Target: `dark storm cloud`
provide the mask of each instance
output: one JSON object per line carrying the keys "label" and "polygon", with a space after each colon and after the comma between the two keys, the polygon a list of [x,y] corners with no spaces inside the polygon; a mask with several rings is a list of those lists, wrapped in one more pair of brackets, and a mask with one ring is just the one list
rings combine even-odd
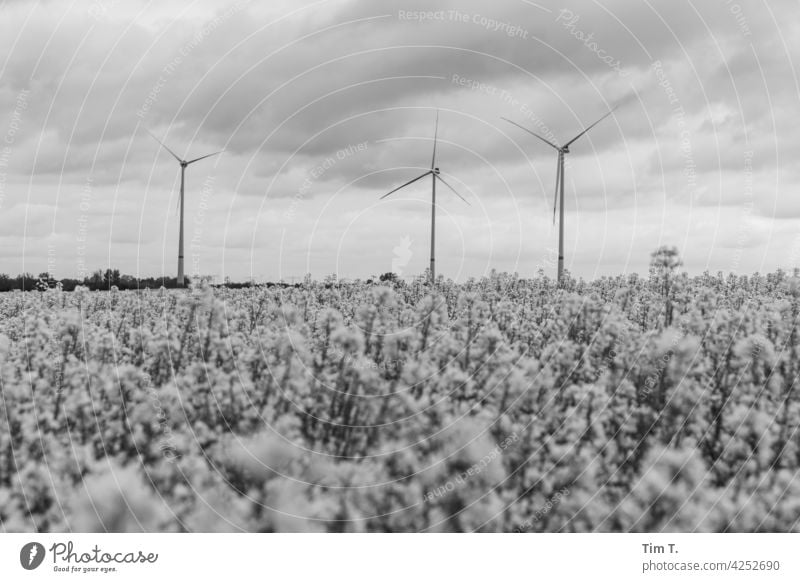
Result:
{"label": "dark storm cloud", "polygon": [[[453,78],[491,85],[493,92],[512,91],[521,79],[533,87],[515,88],[520,102],[536,92],[548,105],[536,107],[554,125],[580,129],[581,117],[551,84],[562,76],[610,76],[612,71],[591,48],[596,41],[608,55],[625,55],[625,72],[649,65],[649,59],[675,42],[671,34],[647,34],[647,52],[637,46],[641,41],[629,32],[675,18],[676,8],[622,10],[613,4],[605,9],[574,6],[547,11],[516,1],[488,9],[482,2],[445,3],[437,7],[434,21],[420,21],[412,15],[428,6],[424,3],[395,2],[387,3],[332,3],[328,13],[311,27],[292,20],[277,26],[250,18],[247,6],[228,15],[213,27],[175,21],[157,34],[131,23],[98,24],[85,16],[58,27],[55,35],[35,34],[16,69],[20,71],[34,70],[48,80],[44,83],[60,102],[55,111],[44,101],[38,111],[57,132],[58,143],[66,153],[62,159],[41,159],[36,172],[67,172],[84,167],[88,158],[105,170],[118,153],[115,148],[98,148],[99,141],[127,140],[140,122],[156,127],[170,125],[179,133],[172,139],[195,140],[202,129],[205,140],[223,142],[231,152],[288,155],[300,147],[306,156],[326,156],[354,140],[377,142],[409,123],[409,113],[372,118],[370,112],[405,106],[443,105],[450,95],[464,90]],[[684,47],[698,27],[682,24],[680,31]],[[55,15],[35,24],[44,31],[54,26]],[[125,164],[135,163],[141,150],[133,149]],[[254,170],[260,175],[275,166],[259,164]],[[598,88],[586,83],[590,93],[598,93]]]}

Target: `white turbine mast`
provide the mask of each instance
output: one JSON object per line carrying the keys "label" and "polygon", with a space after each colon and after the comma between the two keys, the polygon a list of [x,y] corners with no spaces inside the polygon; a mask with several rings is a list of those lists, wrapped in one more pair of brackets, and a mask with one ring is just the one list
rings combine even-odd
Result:
{"label": "white turbine mast", "polygon": [[554,201],[554,210],[553,219],[555,223],[556,209],[558,205],[559,225],[559,242],[558,265],[558,281],[562,282],[564,267],[564,156],[570,152],[569,147],[572,144],[585,134],[601,121],[613,113],[619,106],[615,106],[609,112],[604,115],[562,146],[558,146],[547,139],[527,128],[503,116],[502,119],[522,129],[553,148],[558,152],[556,181]]}
{"label": "white turbine mast", "polygon": [[469,206],[469,202],[450,185],[444,179],[440,174],[440,170],[436,165],[436,151],[438,135],[438,123],[439,113],[437,109],[434,135],[433,152],[430,169],[421,175],[405,183],[382,196],[381,199],[385,198],[398,191],[430,175],[432,179],[431,220],[430,268],[430,279],[431,283],[435,283],[436,278],[435,271],[435,232],[436,210],[436,181],[440,181]]}
{"label": "white turbine mast", "polygon": [[179,205],[179,225],[178,265],[177,284],[180,288],[184,286],[184,205],[185,171],[187,166],[204,159],[220,154],[223,150],[189,160],[184,160],[177,155],[151,132],[146,130],[152,137],[177,160],[181,168],[181,175]]}

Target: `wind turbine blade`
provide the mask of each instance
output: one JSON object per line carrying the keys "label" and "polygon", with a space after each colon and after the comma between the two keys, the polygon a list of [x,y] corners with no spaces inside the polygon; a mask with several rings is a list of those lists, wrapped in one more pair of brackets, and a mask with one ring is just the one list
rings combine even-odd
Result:
{"label": "wind turbine blade", "polygon": [[182,162],[183,160],[169,148],[151,132],[150,131],[146,129],[147,133],[148,133],[163,147],[174,157],[177,161]]}
{"label": "wind turbine blade", "polygon": [[471,204],[460,194],[438,174],[435,174],[435,177],[438,179],[454,193],[466,203],[467,205],[471,206]]}
{"label": "wind turbine blade", "polygon": [[432,171],[429,171],[419,176],[392,190],[386,194],[379,199],[383,199],[403,188],[423,178],[432,173]]}
{"label": "wind turbine blade", "polygon": [[561,162],[563,154],[559,153],[557,164],[557,170],[555,190],[554,199],[553,224],[555,224],[556,218],[556,211],[558,199],[560,182],[562,178],[561,173]]}
{"label": "wind turbine blade", "polygon": [[433,153],[431,165],[431,170],[433,170],[435,165],[436,150],[438,133],[438,126],[439,112],[437,108],[434,139]]}
{"label": "wind turbine blade", "polygon": [[583,131],[571,140],[566,143],[564,147],[567,147],[581,137],[591,129],[607,117],[611,115],[618,107],[617,105],[606,114],[583,130]]}
{"label": "wind turbine blade", "polygon": [[557,150],[561,150],[559,147],[548,140],[532,131],[521,125],[505,117],[500,118],[522,129],[532,135],[536,137],[548,145],[549,145]]}
{"label": "wind turbine blade", "polygon": [[223,153],[226,150],[222,150],[217,152],[210,154],[191,160],[187,162],[187,165],[191,164],[198,161]]}

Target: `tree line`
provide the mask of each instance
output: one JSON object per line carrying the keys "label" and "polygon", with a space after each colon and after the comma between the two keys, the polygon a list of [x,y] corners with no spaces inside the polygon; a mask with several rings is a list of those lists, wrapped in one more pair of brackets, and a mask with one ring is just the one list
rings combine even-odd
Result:
{"label": "tree line", "polygon": [[66,278],[56,279],[50,273],[44,272],[37,275],[30,273],[24,273],[13,276],[0,272],[0,292],[6,292],[16,290],[27,291],[44,290],[50,288],[60,288],[65,291],[72,291],[79,286],[84,286],[91,290],[108,290],[115,287],[121,290],[150,288],[157,289],[161,287],[170,288],[177,288],[177,277],[137,277],[121,273],[118,269],[98,270],[82,278]]}
{"label": "tree line", "polygon": [[[25,291],[42,291],[48,289],[59,288],[64,291],[74,291],[76,287],[82,286],[92,290],[109,290],[113,287],[122,290],[155,289],[163,287],[169,289],[178,287],[176,277],[138,277],[120,273],[119,269],[99,269],[84,278],[64,278],[58,279],[45,271],[37,275],[30,273],[24,273],[13,276],[0,272],[0,292],[7,292],[16,290]],[[224,282],[215,286],[233,289],[248,288],[257,285],[251,281],[240,282],[232,281],[227,276]],[[382,274],[379,278],[379,282],[390,282],[402,285],[402,281],[392,272]],[[297,287],[301,284],[281,283],[265,283],[264,286]],[[335,275],[325,279],[329,288],[335,284],[336,279]],[[191,283],[191,277],[185,276],[185,287],[189,287]],[[374,283],[374,277],[365,281],[369,284]],[[310,282],[310,278],[306,277],[305,283]]]}
{"label": "tree line", "polygon": [[[92,290],[110,290],[115,287],[119,290],[157,289],[163,287],[169,289],[178,288],[177,277],[139,277],[120,273],[119,269],[99,269],[84,278],[64,278],[58,279],[46,272],[35,275],[31,273],[24,273],[13,276],[0,272],[0,292],[7,292],[16,290],[25,291],[40,291],[59,288],[64,291],[74,291],[76,287],[82,286]],[[227,276],[223,283],[212,286],[236,289],[255,287],[255,283],[251,281],[240,282],[232,281]],[[263,286],[295,287],[299,285],[282,283],[267,283]],[[192,282],[191,277],[185,276],[185,287],[189,287]],[[204,279],[210,283],[210,277],[201,277],[197,282]]]}

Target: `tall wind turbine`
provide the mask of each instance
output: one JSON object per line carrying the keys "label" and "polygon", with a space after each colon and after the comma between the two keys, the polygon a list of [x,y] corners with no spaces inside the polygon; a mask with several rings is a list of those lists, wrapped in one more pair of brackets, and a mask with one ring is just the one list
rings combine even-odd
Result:
{"label": "tall wind turbine", "polygon": [[220,154],[223,151],[220,151],[190,160],[184,160],[177,155],[152,133],[147,130],[150,135],[179,162],[181,169],[180,198],[179,200],[180,210],[179,242],[178,255],[178,267],[177,284],[180,288],[184,286],[184,199],[185,171],[187,166],[198,161]]}
{"label": "tall wind turbine", "polygon": [[562,146],[557,145],[525,127],[509,119],[502,117],[505,121],[507,121],[529,133],[553,148],[558,151],[557,171],[554,204],[554,210],[553,219],[555,223],[556,205],[558,205],[559,211],[559,243],[558,266],[558,282],[562,280],[564,268],[564,156],[570,152],[569,147],[571,145],[601,121],[613,113],[617,109],[617,105],[599,119],[587,127],[580,133]]}
{"label": "tall wind turbine", "polygon": [[436,149],[438,134],[438,112],[437,110],[434,138],[433,152],[430,170],[398,187],[381,197],[383,199],[400,190],[430,175],[432,179],[431,218],[430,270],[430,277],[431,283],[435,283],[435,230],[436,208],[436,181],[439,180],[468,205],[470,205],[464,197],[460,194],[441,177],[439,168],[435,166],[436,160]]}

